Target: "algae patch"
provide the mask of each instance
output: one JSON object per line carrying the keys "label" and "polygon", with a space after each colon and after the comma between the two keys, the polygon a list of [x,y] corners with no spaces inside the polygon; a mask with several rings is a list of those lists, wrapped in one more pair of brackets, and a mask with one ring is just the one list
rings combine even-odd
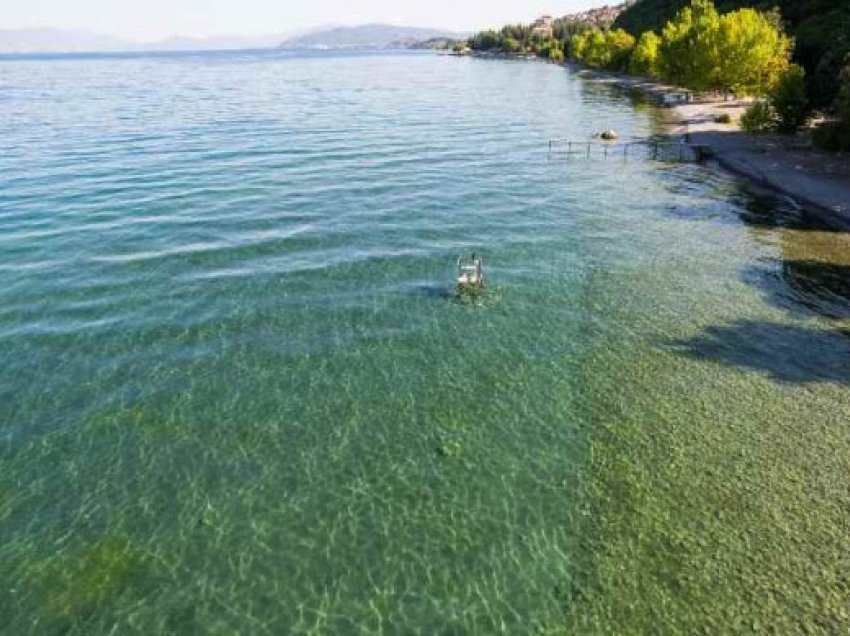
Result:
{"label": "algae patch", "polygon": [[96,611],[100,612],[104,604],[134,588],[142,586],[149,578],[151,570],[149,560],[144,553],[124,538],[106,538],[73,555],[67,555],[34,568],[34,574],[42,594],[39,614],[49,621],[61,619],[72,621],[85,618]]}

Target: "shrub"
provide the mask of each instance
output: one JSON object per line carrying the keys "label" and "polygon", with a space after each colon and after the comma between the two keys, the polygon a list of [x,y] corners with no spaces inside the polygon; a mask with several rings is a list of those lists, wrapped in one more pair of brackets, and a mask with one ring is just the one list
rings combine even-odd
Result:
{"label": "shrub", "polygon": [[775,88],[771,91],[770,102],[776,116],[776,128],[781,132],[791,133],[805,126],[808,122],[810,113],[806,90],[805,73],[801,66],[791,65],[780,78]]}
{"label": "shrub", "polygon": [[732,117],[728,113],[724,113],[719,115],[714,118],[715,123],[726,124],[732,124]]}
{"label": "shrub", "polygon": [[841,125],[840,122],[826,122],[815,129],[812,133],[812,140],[815,145],[825,150],[832,151],[850,150],[850,127]]}
{"label": "shrub", "polygon": [[552,39],[544,42],[539,46],[538,53],[539,57],[557,62],[562,61],[564,57],[560,42],[556,40]]}
{"label": "shrub", "polygon": [[771,105],[765,101],[757,101],[750,106],[741,118],[740,122],[743,130],[750,133],[756,133],[769,131],[775,129],[776,125],[776,114]]}

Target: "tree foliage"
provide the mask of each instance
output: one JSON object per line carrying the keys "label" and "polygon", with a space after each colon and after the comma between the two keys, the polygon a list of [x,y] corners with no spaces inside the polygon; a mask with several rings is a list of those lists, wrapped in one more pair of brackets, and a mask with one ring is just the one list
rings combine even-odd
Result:
{"label": "tree foliage", "polygon": [[720,19],[715,51],[719,54],[717,84],[735,93],[754,95],[766,95],[776,86],[788,67],[791,48],[791,39],[783,33],[779,14],[775,12],[763,13],[750,9],[743,9],[723,15]]}
{"label": "tree foliage", "polygon": [[[845,56],[850,52],[850,0],[715,0],[716,8],[722,13],[734,11],[745,7],[767,12],[777,7],[781,12],[786,30],[794,37],[795,45],[793,59],[806,70],[808,97],[814,107],[822,108],[831,104],[839,91],[839,76]],[[690,4],[690,0],[640,0],[620,14],[614,25],[636,35],[652,30],[658,32],[668,22],[674,19],[677,13]]]}
{"label": "tree foliage", "polygon": [[591,29],[572,36],[568,47],[571,59],[585,64],[594,68],[603,68],[613,70],[624,70],[627,66],[631,53],[635,46],[635,38],[621,29],[611,30],[604,32],[598,29]]}
{"label": "tree foliage", "polygon": [[550,39],[541,44],[538,51],[538,56],[544,59],[548,59],[555,62],[560,62],[564,60],[564,55],[561,42],[555,39]]}
{"label": "tree foliage", "polygon": [[638,75],[657,76],[661,73],[659,66],[661,39],[657,34],[652,31],[646,31],[639,38],[632,53],[629,65],[629,72]]}
{"label": "tree foliage", "polygon": [[501,47],[501,39],[498,33],[493,30],[488,30],[477,33],[469,42],[470,46],[473,50],[484,51],[491,51]]}
{"label": "tree foliage", "polygon": [[522,47],[519,41],[515,38],[511,36],[506,36],[503,41],[503,48],[504,52],[509,53],[517,53],[521,51]]}
{"label": "tree foliage", "polygon": [[779,14],[774,12],[763,13],[750,9],[743,9],[721,15],[711,0],[693,0],[692,4],[684,8],[664,27],[659,48],[657,67],[658,75],[671,83],[696,90],[720,90],[759,96],[767,95],[788,67],[792,41],[782,30]]}
{"label": "tree foliage", "polygon": [[720,16],[711,0],[694,0],[692,5],[681,10],[674,20],[668,22],[662,31],[662,40],[660,48],[660,75],[668,82],[696,90],[707,90],[719,87],[721,56],[719,49]]}

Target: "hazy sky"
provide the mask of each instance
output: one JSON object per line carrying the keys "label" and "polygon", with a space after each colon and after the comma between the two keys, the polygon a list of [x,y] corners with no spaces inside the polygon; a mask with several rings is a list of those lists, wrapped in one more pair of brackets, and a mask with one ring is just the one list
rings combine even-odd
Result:
{"label": "hazy sky", "polygon": [[326,24],[356,24],[370,22],[387,22],[400,25],[469,30],[498,25],[511,21],[527,21],[543,13],[560,15],[609,3],[616,4],[617,0],[0,0],[0,28],[51,27],[90,30],[137,40],[157,39],[171,35],[252,34],[274,33]]}

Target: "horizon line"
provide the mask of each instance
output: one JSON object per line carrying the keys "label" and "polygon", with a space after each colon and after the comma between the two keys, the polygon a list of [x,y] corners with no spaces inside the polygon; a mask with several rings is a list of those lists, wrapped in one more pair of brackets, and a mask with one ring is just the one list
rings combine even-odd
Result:
{"label": "horizon line", "polygon": [[0,27],[0,33],[10,33],[32,31],[53,31],[58,33],[77,34],[107,38],[134,45],[156,45],[176,39],[181,39],[201,41],[218,38],[232,38],[253,39],[279,37],[297,37],[327,30],[375,26],[429,30],[457,34],[472,34],[485,27],[461,29],[437,26],[428,26],[397,23],[389,21],[368,21],[360,22],[332,23],[301,27],[293,27],[254,33],[242,32],[213,32],[205,34],[189,34],[182,32],[175,32],[164,35],[140,38],[86,28],[61,27],[45,25],[14,27]]}

